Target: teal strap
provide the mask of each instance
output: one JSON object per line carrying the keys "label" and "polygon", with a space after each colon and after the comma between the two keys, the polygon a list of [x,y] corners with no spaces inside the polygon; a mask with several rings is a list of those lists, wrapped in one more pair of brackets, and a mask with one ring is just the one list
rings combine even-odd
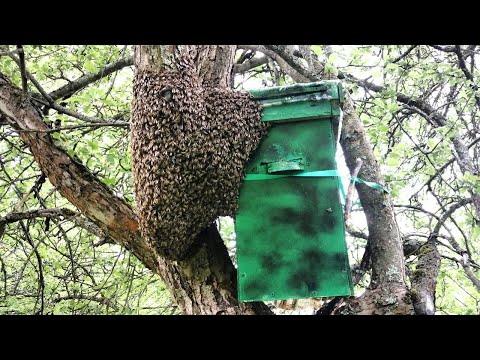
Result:
{"label": "teal strap", "polygon": [[368,186],[375,189],[385,191],[383,192],[390,193],[389,190],[388,190],[379,184],[372,182],[365,181],[357,177],[353,177],[352,176],[351,181],[355,183],[356,182],[367,185]]}
{"label": "teal strap", "polygon": [[269,174],[247,174],[244,180],[265,180],[278,179],[288,177],[321,177],[336,176],[340,176],[337,170],[326,170],[322,171],[305,172],[296,174],[275,175]]}
{"label": "teal strap", "polygon": [[[295,174],[276,175],[268,174],[246,174],[245,180],[249,181],[262,180],[267,180],[278,179],[288,177],[331,177],[329,176],[338,177],[342,176],[338,172],[338,170],[325,170],[321,171],[304,172]],[[356,182],[363,184],[375,189],[385,191],[383,192],[389,193],[389,190],[378,184],[377,183],[365,181],[357,177],[351,177],[351,181],[355,183]],[[345,199],[345,191],[343,185],[340,180],[340,190],[344,199]]]}

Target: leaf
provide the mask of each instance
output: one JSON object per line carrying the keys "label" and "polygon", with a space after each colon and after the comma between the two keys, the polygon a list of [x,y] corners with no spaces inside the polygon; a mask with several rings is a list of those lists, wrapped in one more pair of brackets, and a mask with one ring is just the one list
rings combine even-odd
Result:
{"label": "leaf", "polygon": [[332,64],[334,64],[338,58],[338,56],[335,52],[331,54],[330,55],[328,59],[328,62]]}
{"label": "leaf", "polygon": [[400,162],[400,159],[399,158],[391,157],[387,159],[386,164],[389,166],[398,166]]}
{"label": "leaf", "polygon": [[108,162],[113,165],[116,163],[116,157],[112,154],[108,154],[107,157],[107,162]]}
{"label": "leaf", "polygon": [[472,230],[472,236],[473,240],[480,239],[480,226],[476,225],[478,226],[474,226]]}
{"label": "leaf", "polygon": [[103,179],[103,182],[107,185],[114,185],[116,182],[117,181],[116,178],[107,178]]}
{"label": "leaf", "polygon": [[99,147],[98,143],[94,141],[90,141],[86,144],[88,144],[92,150],[97,150]]}
{"label": "leaf", "polygon": [[91,61],[87,61],[84,63],[84,67],[88,72],[92,73],[96,73],[97,72],[97,68],[95,64]]}
{"label": "leaf", "polygon": [[314,53],[318,56],[319,56],[319,57],[323,55],[323,52],[321,46],[317,45],[312,45],[311,48]]}
{"label": "leaf", "polygon": [[427,140],[427,144],[430,149],[432,149],[437,145],[437,141],[434,139],[430,138]]}

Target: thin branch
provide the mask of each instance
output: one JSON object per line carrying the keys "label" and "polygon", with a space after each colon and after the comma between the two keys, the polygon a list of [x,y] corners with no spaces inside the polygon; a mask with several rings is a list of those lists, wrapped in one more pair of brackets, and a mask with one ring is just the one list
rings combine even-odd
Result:
{"label": "thin branch", "polygon": [[443,46],[443,47],[439,45],[429,45],[429,46],[434,48],[443,52],[447,52],[454,53],[455,51],[455,46]]}
{"label": "thin branch", "polygon": [[[455,162],[456,158],[457,157],[453,157],[450,159],[436,171],[436,173],[430,177],[426,183],[418,190],[416,194],[418,194],[423,187],[427,186],[429,189],[431,186],[431,184],[433,180],[437,177],[449,166]],[[480,142],[480,137],[473,141],[466,147],[469,148],[469,149],[479,142]]]}
{"label": "thin branch", "polygon": [[471,86],[470,87],[474,92],[474,99],[475,97],[477,107],[480,109],[480,98],[477,94],[476,96],[476,91],[478,88],[475,84],[474,78],[473,76],[467,68],[466,64],[459,45],[455,45],[455,53],[458,59],[458,63],[460,68],[464,74],[467,79],[473,83],[469,85]]}
{"label": "thin branch", "polygon": [[405,52],[392,61],[390,62],[392,63],[396,63],[398,62],[407,56],[410,52],[414,50],[418,45],[411,45]]}
{"label": "thin branch", "polygon": [[64,130],[71,130],[85,128],[89,128],[112,127],[123,127],[128,128],[130,123],[126,122],[103,122],[101,123],[91,123],[83,125],[70,125],[47,130],[14,130],[17,132],[28,132],[47,133],[51,133],[58,132]]}
{"label": "thin branch", "polygon": [[306,77],[300,73],[291,66],[278,54],[274,51],[269,49],[264,46],[260,45],[238,45],[238,48],[243,49],[247,49],[253,51],[257,51],[262,53],[266,55],[272,59],[277,62],[277,63],[294,81],[299,82],[308,82],[309,78]]}
{"label": "thin branch", "polygon": [[[429,105],[424,101],[418,98],[411,97],[397,92],[396,97],[397,101],[409,106],[416,108],[421,115],[428,117],[429,120],[433,120],[435,126],[443,126],[447,124],[447,119],[437,112]],[[385,91],[385,87],[375,84],[366,80],[359,79],[352,75],[344,73],[346,78],[355,82],[361,85],[370,90],[377,92],[381,92]]]}
{"label": "thin branch", "polygon": [[21,74],[22,84],[23,98],[26,99],[28,98],[28,92],[27,79],[26,72],[25,57],[24,50],[22,45],[17,45],[17,50],[19,57],[19,65]]}
{"label": "thin branch", "polygon": [[444,223],[454,212],[460,208],[473,202],[473,199],[469,198],[467,199],[463,199],[459,201],[455,204],[450,207],[440,218],[434,229],[434,233],[437,234]]}
{"label": "thin branch", "polygon": [[39,277],[38,279],[39,283],[38,292],[40,296],[40,308],[36,314],[43,314],[44,308],[44,298],[45,284],[43,270],[43,266],[41,257],[38,251],[38,247],[42,242],[40,241],[36,246],[30,234],[28,226],[27,226],[20,220],[20,224],[27,240],[27,241],[32,248],[36,258],[38,267],[38,273]]}
{"label": "thin branch", "polygon": [[57,298],[53,300],[56,303],[67,300],[84,300],[97,302],[103,305],[110,307],[116,311],[118,311],[118,307],[110,300],[106,298],[102,297],[89,296],[83,295],[73,295],[69,296],[65,296]]}
{"label": "thin branch", "polygon": [[33,100],[37,102],[50,107],[56,110],[61,113],[71,116],[80,120],[91,123],[100,123],[108,121],[101,118],[90,117],[67,108],[57,104],[52,101],[48,101],[48,99],[52,100],[47,93],[43,89],[39,83],[31,76],[31,81],[40,92],[47,100],[47,101],[37,98]]}
{"label": "thin branch", "polygon": [[24,212],[12,212],[1,218],[0,219],[0,225],[13,223],[22,220],[28,219],[32,219],[38,217],[56,217],[60,216],[65,217],[71,217],[79,214],[69,209],[63,208],[51,208],[49,209],[37,209]]}
{"label": "thin branch", "polygon": [[285,45],[264,45],[265,48],[275,53],[292,68],[298,73],[302,76],[310,81],[318,81],[318,74],[313,74],[305,68],[298,58],[293,55]]}
{"label": "thin branch", "polygon": [[[34,98],[35,101],[48,106],[56,110],[60,113],[65,113],[63,114],[69,115],[83,121],[88,122],[95,122],[93,123],[105,122],[105,120],[100,118],[95,118],[87,116],[71,110],[59,105],[55,104],[53,99],[43,88],[40,83],[36,80],[34,76],[27,71],[25,71],[26,76],[34,85],[41,94],[46,100],[46,101],[38,98]],[[20,61],[16,56],[11,55],[10,57],[20,66]]]}
{"label": "thin branch", "polygon": [[61,87],[54,91],[49,94],[52,100],[56,101],[57,99],[68,97],[72,95],[76,92],[84,88],[90,84],[98,80],[124,68],[133,65],[133,56],[128,56],[130,57],[123,58],[113,63],[107,65],[97,73],[93,74],[84,75],[73,81]]}
{"label": "thin branch", "polygon": [[[3,298],[6,299],[7,295],[7,274],[5,264],[1,256],[0,258],[0,271],[1,271],[3,276],[4,284],[3,290],[4,290]],[[0,231],[0,240],[1,238],[1,229]]]}

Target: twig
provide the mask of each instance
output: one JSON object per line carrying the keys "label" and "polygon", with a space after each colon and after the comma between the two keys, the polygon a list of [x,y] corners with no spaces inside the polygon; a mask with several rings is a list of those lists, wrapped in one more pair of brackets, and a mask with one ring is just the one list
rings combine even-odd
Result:
{"label": "twig", "polygon": [[3,224],[7,224],[15,222],[26,219],[31,219],[37,217],[56,217],[60,216],[67,217],[71,217],[79,214],[69,209],[63,208],[51,208],[49,209],[40,209],[32,210],[24,212],[12,212],[8,214],[4,217],[0,218],[0,226]]}
{"label": "twig", "polygon": [[[40,309],[35,314],[43,314],[44,308],[44,300],[45,284],[43,270],[42,260],[40,255],[38,251],[38,247],[42,242],[41,240],[36,246],[30,234],[28,225],[26,225],[20,220],[20,224],[27,240],[27,241],[32,248],[32,250],[35,255],[37,261],[38,267],[38,293],[40,296]],[[38,302],[38,295],[37,300]],[[36,303],[35,306],[36,308]]]}
{"label": "twig", "polygon": [[29,94],[28,93],[27,79],[26,72],[25,59],[23,46],[21,45],[17,45],[17,50],[19,57],[19,65],[21,73],[22,85],[23,97],[24,99],[28,99]]}
{"label": "twig", "polygon": [[411,45],[406,51],[395,59],[390,62],[392,63],[396,63],[406,57],[409,53],[415,49],[418,45]]}
{"label": "twig", "polygon": [[91,296],[83,295],[69,295],[71,296],[66,296],[57,298],[52,301],[56,303],[67,300],[84,300],[97,302],[103,305],[110,307],[116,311],[118,311],[118,307],[110,300],[108,298]]}
{"label": "twig", "polygon": [[[43,104],[41,105],[46,105],[56,110],[60,113],[65,113],[63,114],[69,115],[83,121],[92,123],[98,123],[105,122],[105,120],[100,118],[95,118],[84,115],[66,108],[62,106],[56,104],[51,96],[45,91],[41,85],[29,72],[25,70],[25,75],[33,84],[45,99],[44,100],[37,98],[33,99],[37,102]],[[20,60],[16,57],[14,55],[10,55],[10,58],[20,66]]]}
{"label": "twig", "polygon": [[17,132],[28,132],[47,133],[51,133],[58,132],[64,130],[71,130],[85,128],[90,128],[109,127],[107,126],[114,127],[129,127],[129,123],[127,122],[103,122],[101,123],[91,123],[83,125],[69,125],[53,129],[45,130],[33,130],[35,129],[29,130],[31,129],[25,130],[14,130]]}
{"label": "twig", "polygon": [[102,69],[96,73],[92,74],[84,75],[73,81],[61,87],[54,91],[49,94],[53,100],[57,100],[60,98],[65,98],[70,96],[76,92],[84,88],[95,81],[100,79],[124,68],[133,65],[133,57],[129,56],[130,57],[123,58],[113,63],[107,65]]}

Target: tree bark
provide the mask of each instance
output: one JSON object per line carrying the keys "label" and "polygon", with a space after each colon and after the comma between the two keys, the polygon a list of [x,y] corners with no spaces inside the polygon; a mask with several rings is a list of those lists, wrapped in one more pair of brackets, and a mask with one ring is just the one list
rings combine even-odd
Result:
{"label": "tree bark", "polygon": [[[379,191],[357,183],[356,188],[366,216],[369,233],[368,240],[372,258],[372,277],[370,286],[362,296],[356,299],[351,299],[337,309],[336,313],[353,314],[413,314],[413,309],[405,282],[405,268],[402,241],[395,218],[394,209],[389,196]],[[355,110],[353,101],[346,91],[340,141],[348,168],[352,174],[356,166],[356,158],[363,159],[363,164],[359,176],[368,181],[384,184],[379,165],[373,154],[372,147],[364,130],[363,125]],[[302,76],[310,81],[336,78],[332,74],[318,73],[319,69],[323,69],[323,65],[319,63],[318,59],[312,57],[309,68],[304,67],[286,46],[266,45],[270,51],[274,51],[289,66]]]}
{"label": "tree bark", "polygon": [[[368,240],[371,254],[372,274],[371,282],[368,289],[360,298],[350,300],[347,305],[338,309],[338,313],[373,314],[412,314],[413,310],[405,281],[405,267],[402,240],[395,218],[394,208],[389,196],[377,190],[369,188],[365,185],[357,184],[356,188],[367,219],[369,235]],[[364,161],[358,177],[381,184],[384,184],[379,165],[373,154],[372,148],[358,116],[355,111],[351,97],[346,92],[344,107],[344,114],[340,141],[348,168],[352,171],[355,167],[357,157]]]}
{"label": "tree bark", "polygon": [[[109,188],[91,174],[86,167],[71,157],[62,149],[54,144],[42,119],[34,106],[22,100],[21,90],[16,88],[4,77],[0,75],[0,120],[4,120],[19,132],[21,138],[29,148],[36,161],[54,187],[88,218],[99,227],[112,239],[129,250],[150,269],[160,275],[184,314],[270,314],[268,307],[262,303],[239,303],[236,297],[236,271],[229,257],[225,246],[214,225],[207,228],[199,236],[200,240],[193,256],[183,261],[169,261],[157,255],[140,235],[135,214],[131,207],[122,199],[115,196]],[[159,59],[164,54],[168,56],[161,58],[162,63],[167,65],[174,53],[162,52],[165,47],[159,46],[141,47],[135,56],[139,66],[159,66],[153,59]],[[217,72],[208,73],[205,69],[205,79],[212,81],[219,78],[219,71],[216,67]],[[202,53],[213,56],[211,49],[199,46],[198,57],[203,60]],[[225,50],[214,53],[221,63],[226,64]],[[190,51],[196,51],[195,47],[178,47]],[[229,74],[225,76],[224,84],[228,84]],[[231,63],[228,67],[223,65],[225,71],[231,68]]]}

